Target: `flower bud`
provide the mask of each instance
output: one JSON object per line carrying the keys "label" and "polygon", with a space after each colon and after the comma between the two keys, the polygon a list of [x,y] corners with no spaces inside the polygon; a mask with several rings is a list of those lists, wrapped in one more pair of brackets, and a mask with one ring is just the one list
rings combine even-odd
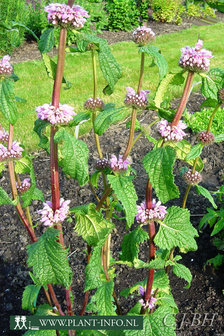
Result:
{"label": "flower bud", "polygon": [[143,109],[147,106],[148,102],[147,96],[150,91],[148,90],[141,90],[140,94],[138,95],[133,88],[129,87],[126,87],[127,91],[127,93],[124,101],[125,105],[138,109]]}
{"label": "flower bud", "polygon": [[193,174],[192,171],[193,170],[189,170],[183,174],[183,177],[187,184],[194,185],[195,185],[201,182],[202,178],[201,174],[197,171],[196,170]]}
{"label": "flower bud", "polygon": [[199,141],[201,141],[202,144],[209,145],[213,143],[215,138],[213,134],[214,133],[209,132],[207,133],[206,131],[202,131],[198,133],[197,137]]}
{"label": "flower bud", "polygon": [[105,158],[101,159],[100,159],[96,161],[96,165],[95,166],[97,170],[102,170],[106,168],[109,168],[110,167],[109,160]]}
{"label": "flower bud", "polygon": [[152,39],[153,41],[155,37],[155,33],[149,28],[144,26],[140,27],[140,25],[133,33],[133,41],[137,44],[141,46],[148,44]]}
{"label": "flower bud", "polygon": [[26,192],[30,187],[31,186],[30,179],[31,178],[27,178],[23,180],[21,184],[21,185],[16,184],[18,192],[22,194]]}
{"label": "flower bud", "polygon": [[105,105],[104,104],[104,103],[101,99],[97,97],[96,99],[91,98],[87,99],[85,103],[84,104],[84,108],[94,111],[97,110],[103,110]]}

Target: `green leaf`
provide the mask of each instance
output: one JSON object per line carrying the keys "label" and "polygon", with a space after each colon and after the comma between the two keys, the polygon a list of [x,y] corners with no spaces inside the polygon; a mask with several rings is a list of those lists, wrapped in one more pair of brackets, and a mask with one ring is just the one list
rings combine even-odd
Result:
{"label": "green leaf", "polygon": [[59,314],[54,312],[53,311],[53,307],[48,304],[44,303],[46,304],[39,305],[37,308],[37,310],[35,314],[35,315],[40,316],[56,316]]}
{"label": "green leaf", "polygon": [[122,244],[122,251],[121,260],[133,262],[135,260],[134,259],[138,258],[139,248],[139,244],[142,243],[148,239],[148,235],[140,226],[136,228],[136,229],[129,233],[124,236]]}
{"label": "green leaf", "polygon": [[113,295],[112,297],[114,285],[113,280],[109,281],[103,282],[101,287],[99,287],[95,293],[92,298],[92,302],[94,302],[96,303],[98,315],[111,315],[109,316],[115,315],[115,308],[113,302]]}
{"label": "green leaf", "polygon": [[15,161],[15,172],[18,174],[23,174],[30,173],[32,165],[32,160],[28,157],[30,156],[25,156],[20,159]]}
{"label": "green leaf", "polygon": [[110,232],[113,227],[114,227],[113,223],[107,221],[104,217],[100,212],[96,211],[94,203],[90,203],[88,207],[88,212],[82,211],[76,212],[75,217],[75,221],[76,223],[74,231],[78,233],[78,235],[81,235],[84,240],[91,246],[96,246],[100,240],[104,239]]}
{"label": "green leaf", "polygon": [[131,294],[136,291],[139,291],[139,286],[145,287],[147,282],[147,279],[143,280],[145,281],[140,281],[135,284],[129,288],[124,288],[126,289],[121,290],[120,295],[126,298]]}
{"label": "green leaf", "polygon": [[202,150],[203,148],[203,146],[200,142],[199,144],[192,146],[191,150],[190,151],[187,155],[185,159],[186,161],[193,160],[201,155]]}
{"label": "green leaf", "polygon": [[70,287],[72,274],[68,263],[67,256],[67,252],[61,245],[58,241],[60,231],[53,228],[48,228],[40,237],[38,241],[27,247],[28,253],[28,266],[33,268],[34,275],[36,276],[42,285],[46,285],[50,283],[55,284],[61,284],[66,288]]}
{"label": "green leaf", "polygon": [[205,107],[213,107],[215,108],[217,104],[217,99],[215,99],[207,98],[201,105],[200,107],[202,108]]}
{"label": "green leaf", "polygon": [[206,261],[206,265],[212,265],[213,263],[214,268],[217,269],[223,264],[224,260],[224,255],[220,254],[219,254],[213,258],[210,259]]}
{"label": "green leaf", "polygon": [[211,234],[211,236],[213,236],[219,232],[224,229],[224,218],[222,217],[221,219],[217,221],[217,222],[214,226],[213,230]]}
{"label": "green leaf", "polygon": [[164,203],[170,200],[179,196],[179,192],[178,188],[174,183],[174,176],[172,173],[172,171],[176,156],[174,149],[168,146],[165,147],[157,148],[148,153],[143,159],[143,164],[145,169],[148,174],[150,182],[155,190],[157,196],[162,203]]}
{"label": "green leaf", "polygon": [[[164,143],[164,146],[169,146],[174,148],[175,149],[177,158],[186,162],[193,166],[194,162],[194,159],[188,160],[186,160],[186,156],[188,155],[191,150],[192,147],[190,143],[184,139],[183,140],[176,142],[172,142],[168,141]],[[201,158],[199,158],[196,165],[196,170],[200,172],[203,168],[203,163]]]}
{"label": "green leaf", "polygon": [[106,105],[104,110],[99,113],[94,123],[94,130],[98,135],[102,135],[110,126],[111,125],[116,123],[119,121],[123,120],[129,113],[128,109],[124,107],[115,108],[108,104],[109,106]]}
{"label": "green leaf", "polygon": [[144,52],[150,55],[153,59],[153,60],[158,67],[159,71],[160,79],[164,78],[168,71],[168,64],[167,62],[160,52],[160,50],[156,47],[152,45],[148,46],[140,47],[139,52]]}
{"label": "green leaf", "polygon": [[167,109],[159,108],[158,111],[158,113],[160,117],[165,119],[169,121],[169,122],[173,122],[171,121],[173,120],[175,115],[175,111],[171,109]]}
{"label": "green leaf", "polygon": [[217,97],[218,89],[215,82],[207,75],[205,74],[203,74],[202,81],[201,91],[204,96],[211,99],[217,100]]}
{"label": "green leaf", "polygon": [[156,296],[157,299],[156,304],[158,304],[160,306],[166,306],[171,307],[173,308],[175,313],[179,312],[178,311],[178,308],[171,293],[166,293],[165,291],[161,290],[159,290]]}
{"label": "green leaf", "polygon": [[35,312],[34,311],[35,306],[36,308],[36,303],[39,292],[41,288],[41,286],[33,285],[28,285],[27,287],[26,285],[24,292],[23,291],[22,304],[22,309],[26,310],[30,310],[31,313]]}
{"label": "green leaf", "polygon": [[88,264],[85,269],[85,287],[84,291],[85,291],[97,288],[101,286],[102,282],[100,278],[100,274],[102,269],[101,260],[101,252],[104,241],[105,240],[101,240],[94,248],[91,254],[91,256]]}
{"label": "green leaf", "polygon": [[177,276],[181,278],[182,278],[188,282],[188,285],[184,288],[189,288],[192,280],[192,275],[189,269],[185,266],[179,263],[174,263],[173,268],[173,273]]}
{"label": "green leaf", "polygon": [[[42,53],[42,57],[46,70],[47,74],[49,78],[54,80],[55,78],[56,73],[57,65],[51,58],[48,54],[44,53],[43,55]],[[72,84],[63,77],[61,82],[66,84],[66,89],[67,89],[71,88]]]}
{"label": "green leaf", "polygon": [[104,77],[108,83],[108,85],[104,88],[103,93],[107,95],[109,95],[113,93],[115,85],[122,75],[121,70],[119,65],[112,54],[108,46],[104,46],[104,47],[100,49],[98,53],[99,57],[99,61],[100,67]]}
{"label": "green leaf", "polygon": [[0,110],[7,121],[13,125],[15,124],[18,118],[18,114],[17,109],[15,96],[14,91],[14,82],[8,79],[3,79],[1,83],[0,102]]}
{"label": "green leaf", "polygon": [[214,81],[218,89],[219,90],[224,88],[224,69],[220,68],[214,68],[210,70],[208,74],[210,78]]}
{"label": "green leaf", "polygon": [[220,135],[216,135],[215,138],[215,142],[218,143],[224,141],[224,134],[218,134]]}
{"label": "green leaf", "polygon": [[91,183],[96,189],[98,186],[98,181],[101,174],[101,172],[99,171],[97,171],[93,173],[90,178]]}
{"label": "green leaf", "polygon": [[28,32],[32,34],[31,35],[37,40],[35,41],[39,41],[39,39],[35,33],[25,25],[23,23],[19,22],[11,21],[12,25],[12,28],[19,27],[21,27],[28,31],[30,31]]}
{"label": "green leaf", "polygon": [[167,211],[168,213],[160,224],[159,230],[155,237],[154,241],[156,245],[163,249],[171,249],[177,246],[186,250],[196,250],[197,246],[196,242],[194,238],[198,236],[197,230],[193,227],[190,221],[190,214],[188,210],[184,209],[175,206],[171,206]]}
{"label": "green leaf", "polygon": [[217,209],[217,206],[214,201],[213,198],[210,193],[207,189],[199,185],[195,185],[195,187],[199,195],[200,194],[204,196],[204,197],[208,199],[215,209]]}
{"label": "green leaf", "polygon": [[91,113],[92,112],[87,111],[89,112],[81,112],[77,114],[69,124],[69,126],[78,126],[76,125],[80,124],[80,122],[85,121],[90,119]]}
{"label": "green leaf", "polygon": [[74,138],[74,136],[69,133],[64,129],[61,128],[55,135],[54,139],[56,143],[62,142],[61,149],[61,159],[58,164],[62,167],[63,172],[67,175],[71,176],[72,178],[77,179],[81,186],[85,185],[89,181],[88,164],[88,155],[89,151],[87,145],[83,141]]}
{"label": "green leaf", "polygon": [[168,73],[160,82],[158,87],[156,91],[156,94],[154,100],[156,107],[160,108],[163,101],[165,95],[169,87],[169,86],[174,79],[177,74],[172,73]]}
{"label": "green leaf", "polygon": [[158,270],[154,273],[153,284],[153,288],[156,289],[158,288],[166,290],[169,288],[169,279],[167,274],[166,274],[165,270]]}
{"label": "green leaf", "polygon": [[138,198],[137,197],[135,189],[132,181],[134,177],[130,176],[124,176],[120,175],[116,176],[108,175],[108,180],[119,201],[121,202],[123,206],[125,211],[126,217],[127,226],[129,227],[133,224],[134,220],[137,210],[136,202]]}
{"label": "green leaf", "polygon": [[38,49],[39,49],[41,53],[46,53],[50,51],[54,46],[55,41],[54,40],[54,28],[47,28],[42,34],[38,43]]}
{"label": "green leaf", "polygon": [[0,175],[5,168],[5,166],[3,162],[0,162]]}
{"label": "green leaf", "polygon": [[175,330],[176,326],[174,314],[173,309],[167,306],[163,306],[165,307],[160,307],[156,309],[154,313],[147,315],[143,315],[143,329],[141,330],[124,330],[125,336],[166,336],[174,336],[176,335]]}
{"label": "green leaf", "polygon": [[15,205],[14,203],[8,195],[3,188],[0,187],[0,205],[4,205],[8,204]]}
{"label": "green leaf", "polygon": [[48,152],[50,152],[50,143],[48,138],[45,134],[47,126],[51,125],[50,124],[48,121],[44,120],[42,120],[38,118],[35,122],[34,125],[34,129],[33,129],[37,134],[39,137],[40,141],[38,145],[42,148],[46,150]]}

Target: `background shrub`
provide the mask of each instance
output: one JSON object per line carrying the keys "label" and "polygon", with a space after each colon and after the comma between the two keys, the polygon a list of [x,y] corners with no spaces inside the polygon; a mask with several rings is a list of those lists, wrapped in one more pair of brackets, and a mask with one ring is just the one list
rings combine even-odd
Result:
{"label": "background shrub", "polygon": [[108,12],[108,26],[109,30],[118,31],[120,30],[129,31],[133,29],[133,27],[137,27],[139,24],[139,18],[140,14],[139,10],[136,5],[136,2],[133,0],[108,0],[106,6],[106,8]]}
{"label": "background shrub", "polygon": [[185,7],[182,4],[182,0],[150,0],[150,5],[153,11],[152,17],[157,21],[166,22],[176,22],[174,23],[180,24],[182,20],[181,21],[181,16],[184,11],[185,11]]}

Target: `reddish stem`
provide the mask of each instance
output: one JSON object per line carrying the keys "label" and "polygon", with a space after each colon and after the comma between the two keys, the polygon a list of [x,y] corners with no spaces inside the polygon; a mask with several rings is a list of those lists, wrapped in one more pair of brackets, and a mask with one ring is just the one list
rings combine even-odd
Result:
{"label": "reddish stem", "polygon": [[188,74],[184,89],[184,90],[180,103],[178,107],[178,109],[173,120],[171,124],[171,128],[173,126],[177,126],[178,122],[180,121],[181,117],[186,105],[190,92],[192,84],[194,77],[194,72],[189,71]]}
{"label": "reddish stem", "polygon": [[[155,225],[153,221],[151,222],[150,222],[148,227],[149,231],[149,261],[151,261],[155,256],[155,246],[153,241],[155,234]],[[153,281],[154,275],[154,269],[150,269],[149,271],[147,284],[145,296],[145,301],[147,301],[150,299],[151,295]],[[146,193],[146,208],[148,209],[152,209],[152,186],[149,180],[149,178],[147,182]]]}
{"label": "reddish stem", "polygon": [[64,316],[66,314],[64,314],[58,301],[52,286],[51,284],[46,285],[48,286],[48,289],[50,293],[52,300],[54,303],[60,315]]}

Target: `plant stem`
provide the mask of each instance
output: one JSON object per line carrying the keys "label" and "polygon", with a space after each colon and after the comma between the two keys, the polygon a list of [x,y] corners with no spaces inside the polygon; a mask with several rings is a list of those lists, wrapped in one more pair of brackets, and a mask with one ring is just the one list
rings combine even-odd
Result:
{"label": "plant stem", "polygon": [[182,206],[183,210],[186,206],[186,204],[189,192],[191,188],[191,187],[190,183],[187,187],[184,197]]}
{"label": "plant stem", "polygon": [[51,284],[46,285],[48,286],[48,289],[50,293],[52,300],[54,303],[60,315],[64,316],[66,314],[64,314],[58,301],[52,286]]}
{"label": "plant stem", "polygon": [[171,124],[171,128],[173,126],[177,126],[178,122],[180,121],[181,117],[186,105],[187,101],[188,100],[191,88],[194,77],[194,72],[190,71],[189,70],[188,74],[184,89],[184,90],[180,103],[178,107],[178,109],[173,120]]}
{"label": "plant stem", "polygon": [[[155,234],[155,225],[153,221],[151,222],[150,222],[148,226],[149,234],[149,262],[153,259],[155,258],[155,246],[153,241]],[[152,289],[153,280],[154,276],[154,269],[150,269],[149,271],[147,284],[145,296],[145,301],[146,303],[149,299],[150,300]],[[146,208],[148,209],[152,209],[152,186],[149,180],[149,178],[147,182],[146,193]]]}
{"label": "plant stem", "polygon": [[[131,124],[130,129],[128,143],[125,152],[123,156],[123,160],[125,160],[128,156],[131,150],[134,137],[135,126],[136,118],[137,111],[136,108],[133,108],[132,113],[131,120]],[[143,51],[141,54],[141,58],[140,73],[138,86],[137,93],[139,95],[141,90],[143,78],[144,70],[144,64],[145,54]]]}
{"label": "plant stem", "polygon": [[214,117],[218,109],[221,105],[221,103],[218,103],[215,108],[210,118],[206,133],[208,134],[210,130]]}
{"label": "plant stem", "polygon": [[[85,294],[83,306],[81,311],[79,315],[82,316],[84,315],[87,303],[88,303],[89,294],[89,290],[85,292]],[[87,259],[87,265],[88,265],[90,260],[91,254],[91,246],[88,245],[87,248],[88,252]]]}

